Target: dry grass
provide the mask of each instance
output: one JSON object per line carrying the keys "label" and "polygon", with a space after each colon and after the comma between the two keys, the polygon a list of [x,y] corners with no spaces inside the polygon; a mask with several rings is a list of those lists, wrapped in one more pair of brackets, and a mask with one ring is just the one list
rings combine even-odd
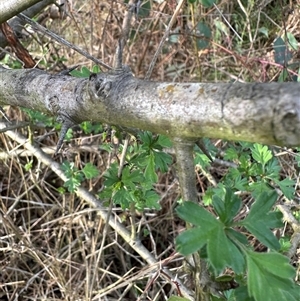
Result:
{"label": "dry grass", "polygon": [[[166,300],[177,287],[158,278],[159,269],[150,266],[121,239],[116,232],[105,228],[105,222],[84,201],[70,193],[60,194],[58,188],[64,184],[48,167],[42,164],[30,154],[23,156],[22,152],[17,156],[9,156],[0,160],[0,300],[135,300],[145,290],[149,300]],[[203,19],[215,29],[214,20],[223,20],[217,9],[207,10],[199,7],[193,10],[187,5],[177,21],[175,32],[179,33],[177,42],[167,42],[155,68],[152,79],[167,81],[228,81],[237,79],[243,81],[264,81],[276,80],[281,70],[274,62],[271,43],[275,35],[285,26],[291,29],[296,37],[300,36],[292,22],[297,22],[297,18],[282,24],[280,15],[276,20],[273,10],[273,2],[263,10],[280,27],[270,30],[269,39],[261,35],[253,36],[254,21],[238,30],[244,41],[240,43],[234,32],[228,29],[228,35],[222,34],[207,50],[196,50],[195,37],[190,31],[198,21]],[[120,1],[92,1],[74,0],[66,19],[51,19],[45,15],[43,23],[53,31],[89,52],[111,66],[126,6]],[[162,211],[156,212],[146,210],[144,214],[136,216],[135,225],[145,247],[160,260],[167,260],[166,266],[182,276],[182,258],[175,254],[174,239],[184,226],[173,214],[174,205],[179,196],[179,189],[172,169],[167,174],[160,174],[156,189],[161,196]],[[157,3],[151,0],[152,6],[146,17],[132,22],[133,29],[131,37],[124,54],[125,61],[139,78],[144,76],[176,5],[176,0]],[[70,49],[50,41],[45,37],[35,34],[36,42],[29,38],[25,41],[41,67],[44,60],[47,70],[55,72],[72,65],[93,66],[90,62]],[[84,137],[82,133],[75,131],[75,137],[71,144],[79,146],[84,138],[89,144],[88,152],[77,148],[67,157],[80,169],[87,162],[93,163],[101,171],[99,178],[83,182],[84,187],[93,192],[99,191],[103,183],[101,176],[115,156],[105,151],[91,151],[93,147],[109,142],[100,136]],[[19,131],[27,137],[32,130],[41,147],[53,147],[57,140],[57,133],[46,128],[33,126]],[[218,6],[230,24],[239,25],[235,18],[246,19],[241,7],[231,4],[227,1],[222,1]],[[292,149],[290,153],[279,154],[283,177],[298,179],[299,171],[294,165]],[[14,149],[23,151],[23,147],[0,133],[0,151],[9,155]],[[130,229],[131,215],[113,207],[113,214]],[[199,193],[203,193],[210,184],[208,177],[199,171],[198,178]],[[210,171],[218,182],[227,170],[226,166],[214,165]],[[12,120],[25,120],[24,114],[16,108],[8,108],[8,114]],[[216,140],[215,145],[221,150],[224,144]],[[190,279],[183,278],[187,285],[193,285]],[[65,158],[59,156],[55,161],[62,162]],[[31,170],[24,169],[27,164],[32,164]],[[298,15],[298,5],[293,7]],[[245,205],[250,198],[244,197]],[[284,9],[288,6],[283,0]],[[300,197],[298,188],[296,198]],[[295,52],[294,61],[298,60]],[[293,258],[294,264],[298,258]]]}

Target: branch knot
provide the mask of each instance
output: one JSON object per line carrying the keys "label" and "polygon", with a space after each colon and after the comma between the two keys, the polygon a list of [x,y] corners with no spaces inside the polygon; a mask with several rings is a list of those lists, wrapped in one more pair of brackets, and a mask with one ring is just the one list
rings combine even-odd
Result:
{"label": "branch knot", "polygon": [[112,71],[105,73],[92,73],[89,78],[91,90],[96,98],[102,97],[106,98],[109,96],[113,97],[122,92],[122,91],[129,83],[134,78],[132,73],[130,67],[125,65]]}

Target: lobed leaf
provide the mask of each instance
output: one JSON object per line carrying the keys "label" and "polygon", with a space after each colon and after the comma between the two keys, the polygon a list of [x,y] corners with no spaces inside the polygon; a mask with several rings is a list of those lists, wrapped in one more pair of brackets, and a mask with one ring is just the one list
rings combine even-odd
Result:
{"label": "lobed leaf", "polygon": [[82,171],[84,174],[86,179],[91,179],[97,177],[99,175],[99,171],[96,166],[95,166],[91,163],[90,162],[85,165],[85,166],[82,170]]}
{"label": "lobed leaf", "polygon": [[300,289],[294,283],[292,279],[295,274],[294,270],[290,264],[288,258],[278,253],[259,253],[251,251],[246,251],[246,257],[248,269],[248,276],[247,280],[249,295],[253,297],[257,301],[263,301],[267,300],[278,301],[299,301]]}
{"label": "lobed leaf", "polygon": [[219,197],[217,195],[213,196],[213,205],[220,219],[224,224],[224,225],[228,225],[232,223],[233,219],[239,211],[241,207],[241,201],[238,196],[236,196],[230,188],[226,188],[226,191],[224,201]]}
{"label": "lobed leaf", "polygon": [[277,199],[277,194],[274,190],[270,193],[264,192],[260,195],[252,206],[248,215],[241,223],[244,226],[264,244],[268,247],[275,250],[280,250],[280,245],[278,239],[274,235],[270,229],[275,225],[279,225],[281,215],[277,214],[275,215],[269,212]]}

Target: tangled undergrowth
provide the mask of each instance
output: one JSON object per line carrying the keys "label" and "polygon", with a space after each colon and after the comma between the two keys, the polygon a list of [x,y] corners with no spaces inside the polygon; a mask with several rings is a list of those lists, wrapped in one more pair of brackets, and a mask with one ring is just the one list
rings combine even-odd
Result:
{"label": "tangled undergrowth", "polygon": [[[21,145],[4,134],[0,134],[0,269],[0,300],[165,300],[180,289],[176,284],[176,279],[164,282],[159,276],[165,266],[181,278],[187,287],[193,288],[193,279],[187,276],[182,257],[175,250],[174,239],[186,226],[174,213],[180,193],[174,165],[175,158],[171,149],[164,149],[173,159],[166,172],[158,172],[158,179],[153,188],[159,197],[160,210],[146,209],[142,213],[131,209],[123,210],[120,205],[111,207],[113,216],[129,229],[134,226],[145,247],[161,262],[161,267],[147,265],[114,230],[110,229],[100,217],[97,212],[74,194],[67,191],[62,180],[48,167],[39,161]],[[224,81],[263,82],[283,80],[292,80],[299,67],[298,50],[288,47],[290,69],[281,64],[273,44],[275,38],[289,32],[298,43],[300,36],[297,28],[300,4],[282,0],[280,4],[276,1],[271,1],[256,14],[258,4],[253,1],[242,1],[236,4],[220,1],[216,7],[207,10],[200,5],[187,4],[182,10],[157,62],[151,79],[165,81]],[[123,1],[87,1],[75,0],[66,13],[62,12],[55,17],[50,9],[40,14],[37,19],[50,29],[109,65],[113,65],[116,45],[126,7]],[[112,128],[104,125],[98,130],[84,131],[83,126],[74,128],[64,149],[54,160],[60,163],[71,162],[80,170],[90,163],[98,169],[98,176],[82,179],[80,184],[91,192],[98,193],[102,191],[104,183],[104,174],[111,165],[120,162],[124,138],[122,132],[118,137]],[[175,1],[147,1],[141,8],[139,17],[133,20],[130,38],[124,52],[124,62],[130,66],[137,77],[144,76],[176,6]],[[23,43],[41,68],[54,72],[76,65],[93,69],[93,64],[70,48],[62,46],[38,33],[33,33],[27,28],[24,34]],[[207,196],[209,189],[222,182],[231,168],[236,168],[241,162],[239,157],[229,159],[230,150],[239,148],[240,144],[215,140],[208,143],[208,150],[215,160],[211,163],[196,166],[197,185],[200,198]],[[11,120],[30,121],[27,125],[17,131],[25,136],[35,140],[44,151],[53,155],[57,141],[57,130],[59,126],[53,119],[26,113],[18,108],[7,108],[6,112]],[[295,184],[287,187],[293,190],[291,208],[299,221],[299,149],[283,149],[271,147],[272,155],[278,162],[280,180],[289,179]],[[241,191],[243,209],[237,219],[242,219],[252,201],[252,194]],[[287,244],[294,230],[287,224],[284,229],[278,229],[277,235],[286,239],[282,244]],[[17,67],[19,63],[11,53],[2,60],[12,67]],[[249,240],[256,250],[265,251],[265,247],[247,233]],[[299,247],[291,259],[291,263],[299,269]],[[250,165],[254,162],[250,150],[247,159]],[[130,144],[141,142],[132,137]],[[281,200],[287,197],[283,194]]]}

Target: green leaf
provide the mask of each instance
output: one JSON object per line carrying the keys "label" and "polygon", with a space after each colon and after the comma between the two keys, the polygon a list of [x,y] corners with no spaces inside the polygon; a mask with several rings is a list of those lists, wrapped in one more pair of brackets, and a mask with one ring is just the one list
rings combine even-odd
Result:
{"label": "green leaf", "polygon": [[98,66],[100,65],[94,65],[92,68],[92,72],[95,73],[100,73],[101,71],[100,67]]}
{"label": "green leaf", "polygon": [[211,230],[208,237],[207,249],[208,255],[209,260],[217,273],[221,273],[226,267],[230,267],[238,274],[242,273],[245,268],[245,261],[243,256],[241,252],[237,247],[226,235],[223,228],[223,226],[220,222],[217,227]]}
{"label": "green leaf", "polygon": [[247,286],[243,285],[239,286],[236,290],[235,288],[234,293],[235,299],[233,300],[240,301],[238,300],[247,301],[256,301],[251,297],[250,297],[248,293]]}
{"label": "green leaf", "polygon": [[76,70],[72,70],[70,73],[72,76],[80,78],[87,78],[89,77],[91,73],[88,68],[84,66],[85,67],[82,67],[80,71]]}
{"label": "green leaf", "polygon": [[273,191],[267,183],[261,180],[262,181],[251,183],[249,186],[249,190],[253,193],[251,193],[252,195],[255,199],[259,197],[263,192],[268,193],[272,191]]}
{"label": "green leaf", "polygon": [[69,141],[73,138],[73,129],[71,128],[69,128],[64,138],[64,140]]}
{"label": "green leaf", "polygon": [[290,32],[287,32],[287,36],[288,44],[293,50],[297,51],[299,47],[298,46],[298,42],[294,35]]}
{"label": "green leaf", "polygon": [[156,168],[159,168],[161,172],[167,172],[170,164],[172,163],[172,157],[164,152],[156,151],[157,152],[153,152],[154,156],[154,157]]}
{"label": "green leaf", "polygon": [[123,210],[129,208],[129,204],[133,201],[132,198],[131,193],[122,187],[120,189],[116,190],[112,196],[112,198],[115,204],[119,204]]}
{"label": "green leaf", "polygon": [[299,287],[296,286],[292,279],[295,275],[295,271],[289,263],[288,258],[278,253],[273,252],[269,253],[259,253],[251,251],[246,251],[246,257],[248,269],[248,276],[247,280],[249,295],[254,297],[256,301],[272,300],[273,301],[281,301],[285,300],[290,301],[299,301]]}
{"label": "green leaf", "polygon": [[283,69],[280,73],[280,74],[278,78],[278,82],[282,82],[286,81],[289,77],[289,73],[288,73],[287,69]]}
{"label": "green leaf", "polygon": [[292,57],[292,55],[291,51],[287,48],[285,43],[283,39],[281,37],[277,37],[274,42],[274,54],[275,62],[280,65],[285,66]]}
{"label": "green leaf", "polygon": [[269,177],[273,179],[274,179],[278,178],[281,167],[279,166],[278,159],[275,157],[273,157],[267,164],[265,168],[268,176]]}
{"label": "green leaf", "polygon": [[204,7],[209,8],[215,3],[215,0],[200,0],[201,3]]}
{"label": "green leaf", "polygon": [[141,170],[137,170],[131,171],[129,167],[127,166],[126,165],[123,169],[122,173],[121,180],[126,187],[131,189],[134,190],[135,190],[136,186],[136,183],[143,182],[144,180],[144,178],[140,171]]}
{"label": "green leaf", "polygon": [[74,173],[75,173],[79,170],[74,166],[74,162],[64,161],[61,165],[61,169],[63,170],[65,175],[69,178],[73,177]]}
{"label": "green leaf", "polygon": [[153,136],[151,132],[147,131],[143,131],[139,133],[139,137],[143,143],[143,148],[146,148],[144,149],[149,150],[151,147],[151,145],[153,142],[154,141],[152,137]]}
{"label": "green leaf", "polygon": [[141,7],[139,9],[138,13],[139,17],[144,18],[149,16],[151,9],[151,1],[146,1],[144,2],[143,0]]}
{"label": "green leaf", "polygon": [[290,179],[286,178],[281,181],[277,180],[278,179],[273,179],[273,180],[280,188],[282,192],[289,200],[293,199],[293,198],[295,191],[294,184],[295,186],[295,181],[294,181]]}
{"label": "green leaf", "polygon": [[273,156],[271,152],[268,148],[269,147],[256,143],[255,143],[251,149],[253,158],[259,163],[260,163],[263,165],[265,165],[268,161],[272,159]]}
{"label": "green leaf", "polygon": [[[276,192],[272,191],[271,193],[267,193],[263,192],[257,199],[251,207],[250,211],[248,215],[241,223],[244,226],[263,243],[263,244],[272,249],[279,250],[280,246],[279,242],[270,229],[274,224],[273,219],[271,222],[270,214],[270,210],[277,200],[278,197]],[[272,214],[271,213],[271,217],[272,217],[279,217]],[[279,223],[279,220],[275,221]]]}
{"label": "green leaf", "polygon": [[168,148],[172,147],[172,142],[169,137],[163,135],[159,135],[157,140],[157,144],[164,148]]}
{"label": "green leaf", "polygon": [[28,116],[32,123],[36,124],[37,123],[43,123],[48,127],[53,127],[54,123],[55,125],[54,117],[46,115],[44,113],[26,108],[21,108]]}
{"label": "green leaf", "polygon": [[[196,39],[197,48],[199,49],[203,49],[207,48],[210,42],[210,39],[212,35],[211,30],[205,23],[201,22],[199,22],[196,27],[197,31],[197,35],[201,36],[200,37]],[[202,37],[204,38],[201,38]]]}
{"label": "green leaf", "polygon": [[180,217],[189,222],[198,225],[199,227],[187,230],[176,239],[178,251],[185,255],[195,252],[207,244],[208,257],[215,270],[219,273],[227,266],[232,268],[236,273],[241,273],[244,269],[244,258],[241,252],[236,246],[226,235],[223,224],[207,211],[203,208],[196,204],[191,202],[186,202],[177,208],[177,212]]}
{"label": "green leaf", "polygon": [[105,186],[108,187],[113,186],[117,183],[121,181],[120,180],[118,176],[118,168],[116,163],[112,164],[111,164],[110,168],[104,173],[104,176],[106,179],[104,183]]}
{"label": "green leaf", "polygon": [[263,34],[268,38],[269,36],[269,31],[266,27],[262,27],[258,29],[258,33],[259,32]]}
{"label": "green leaf", "polygon": [[200,227],[196,227],[188,230],[180,234],[176,239],[176,245],[178,252],[186,256],[195,252],[202,248],[207,242],[208,238],[208,233],[205,233],[205,231],[201,231]]}
{"label": "green leaf", "polygon": [[64,183],[64,187],[66,187],[70,193],[71,191],[72,193],[76,191],[77,187],[79,187],[81,183],[80,179],[76,177],[72,177],[70,178]]}
{"label": "green leaf", "polygon": [[93,132],[96,134],[103,130],[102,125],[99,123],[94,123],[87,121],[80,123],[80,127],[81,127],[85,134],[91,134]]}
{"label": "green leaf", "polygon": [[82,170],[82,171],[84,174],[86,178],[87,179],[91,179],[97,177],[99,174],[99,172],[97,168],[93,164],[89,162],[85,166]]}
{"label": "green leaf", "polygon": [[194,163],[195,165],[199,165],[203,168],[205,168],[211,165],[211,161],[210,160],[207,156],[208,155],[201,153],[203,152],[198,151],[196,152],[195,153]]}
{"label": "green leaf", "polygon": [[279,228],[283,227],[282,217],[282,213],[280,211],[276,211],[274,212],[270,212],[266,215],[264,220],[268,225],[268,227],[272,229],[273,228]]}
{"label": "green leaf", "polygon": [[281,253],[285,253],[289,251],[292,245],[290,241],[290,237],[281,237],[279,240],[281,247],[280,251]]}
{"label": "green leaf", "polygon": [[217,219],[206,210],[200,206],[192,202],[186,201],[180,206],[176,208],[176,211],[179,217],[192,224],[203,227],[203,230],[213,228],[217,226],[219,222]]}
{"label": "green leaf", "polygon": [[233,160],[238,158],[238,150],[234,147],[230,147],[226,149],[224,159],[227,160]]}
{"label": "green leaf", "polygon": [[33,164],[33,160],[31,160],[27,163],[26,163],[24,167],[26,171],[28,171],[32,169]]}
{"label": "green leaf", "polygon": [[161,209],[161,207],[158,201],[160,200],[160,196],[154,191],[148,190],[149,191],[145,191],[145,196],[144,194],[145,202],[145,207],[152,208],[157,210]]}
{"label": "green leaf", "polygon": [[57,188],[57,191],[61,194],[65,194],[66,193],[66,189],[62,187],[58,187],[60,188]]}
{"label": "green leaf", "polygon": [[235,244],[244,244],[242,245],[247,246],[249,243],[246,236],[243,234],[231,228],[229,228],[225,230],[226,234],[233,242],[238,242]]}
{"label": "green leaf", "polygon": [[146,180],[151,182],[152,183],[150,184],[155,183],[158,181],[158,177],[155,171],[155,157],[153,153],[151,153],[148,157],[148,161],[145,170],[144,175]]}
{"label": "green leaf", "polygon": [[242,223],[256,238],[260,240],[263,244],[272,249],[277,250],[281,247],[277,239],[272,232],[268,228],[267,230],[266,223],[268,221],[257,221],[254,225],[253,221],[251,225],[247,224],[248,221],[244,223]]}
{"label": "green leaf", "polygon": [[213,205],[221,221],[226,225],[230,224],[240,209],[241,207],[241,201],[239,197],[235,195],[234,194],[232,190],[228,188],[226,188],[226,192],[224,201],[219,197],[217,195],[213,197]]}
{"label": "green leaf", "polygon": [[214,192],[214,188],[210,187],[208,187],[202,199],[205,206],[208,206],[212,204],[212,199],[215,194]]}
{"label": "green leaf", "polygon": [[144,154],[139,155],[139,161],[141,165],[147,166],[148,162],[147,163],[148,157],[151,153],[154,156],[155,168],[159,169],[163,172],[169,171],[168,170],[169,166],[172,162],[172,157],[164,152],[160,151],[165,147],[169,147],[172,145],[170,141],[167,137],[159,135],[154,135],[150,132],[149,131],[139,132],[139,137],[143,143],[142,146],[142,150],[146,151],[146,155]]}

